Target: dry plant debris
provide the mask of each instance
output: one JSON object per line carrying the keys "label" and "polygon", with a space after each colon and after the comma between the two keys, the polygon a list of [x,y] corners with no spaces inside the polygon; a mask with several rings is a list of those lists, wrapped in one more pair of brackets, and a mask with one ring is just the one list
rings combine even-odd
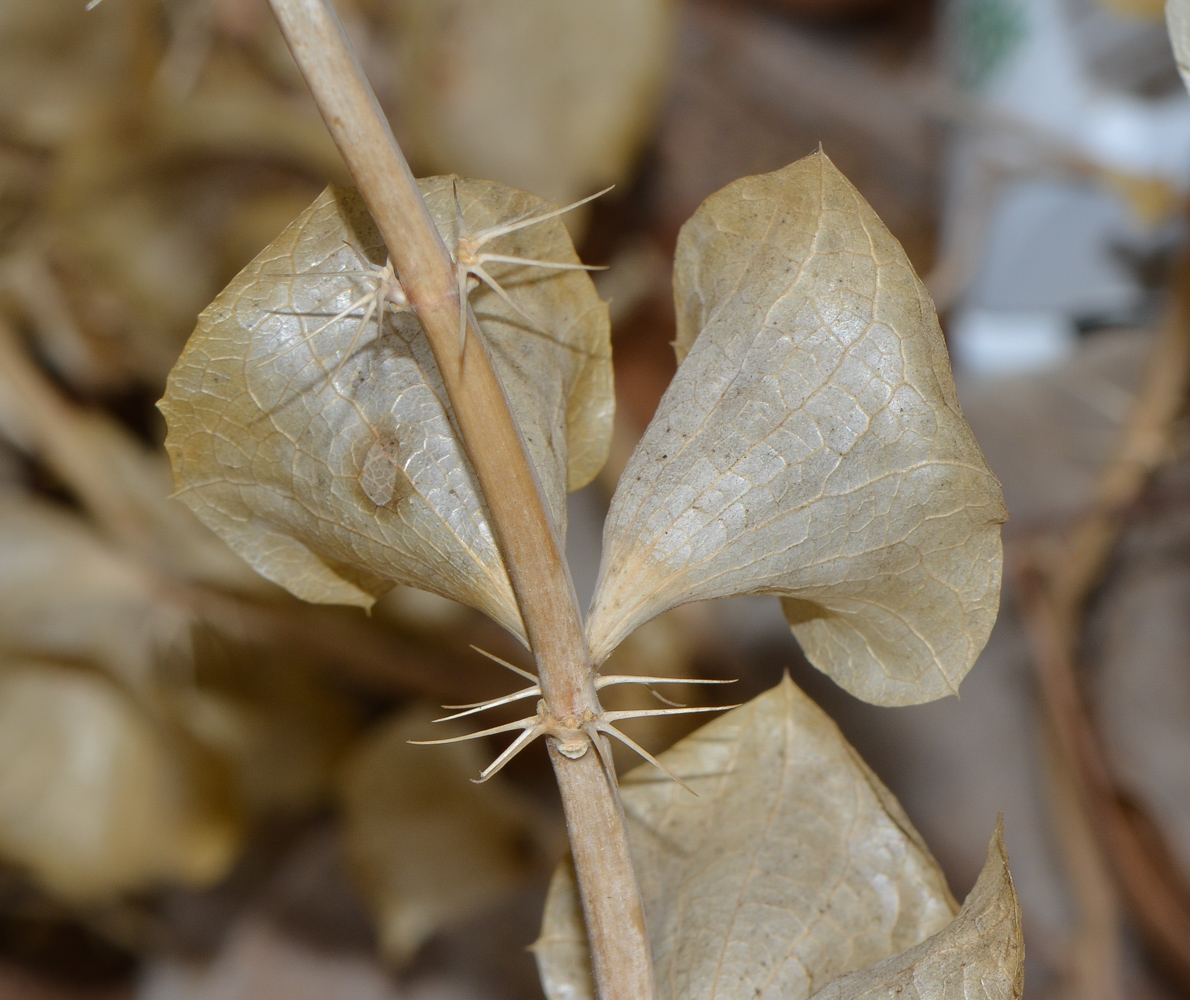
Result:
{"label": "dry plant debris", "polygon": [[149,888],[163,880],[203,885],[223,877],[234,858],[240,835],[238,822],[196,748],[154,719],[113,683],[97,674],[46,662],[6,661],[0,668],[0,853],[30,869],[52,892],[77,903],[99,903],[118,893]]}
{"label": "dry plant debris", "polygon": [[809,659],[855,695],[880,704],[907,705],[953,694],[986,641],[998,609],[1001,557],[999,526],[1006,516],[999,490],[959,409],[941,330],[928,295],[901,248],[853,186],[821,152],[774,173],[737,181],[708,199],[682,230],[674,267],[680,368],[619,482],[606,523],[600,579],[587,626],[593,660],[600,663],[632,629],[670,607],[692,600],[751,593],[781,595],[792,627]]}
{"label": "dry plant debris", "polygon": [[[662,1000],[853,998],[890,995],[911,987],[910,996],[980,1000],[1021,996],[1024,957],[1019,911],[999,831],[992,837],[986,871],[959,911],[933,858],[901,808],[823,712],[787,678],[778,687],[705,726],[660,756],[662,763],[698,791],[696,798],[644,766],[623,778],[622,793],[642,885]],[[535,952],[549,1000],[592,998],[581,913],[568,863],[556,871]]]}
{"label": "dry plant debris", "polygon": [[37,498],[0,493],[0,600],[0,646],[11,656],[91,663],[131,690],[144,692],[155,684],[163,658],[189,650],[192,619],[186,608],[167,600],[154,573],[103,538],[88,522],[71,511]]}
{"label": "dry plant debris", "polygon": [[[308,601],[369,605],[396,583],[416,586],[477,607],[516,633],[521,627],[512,591],[432,356],[414,315],[366,297],[377,289],[369,264],[383,260],[383,243],[357,195],[330,188],[248,267],[206,311],[173,373],[161,407],[171,427],[167,442],[181,499],[258,571]],[[505,294],[479,283],[470,296],[558,528],[565,532],[565,494],[595,476],[609,447],[613,401],[607,308],[581,270],[554,271],[497,261],[486,266]],[[421,184],[445,240],[458,243],[455,194],[468,233],[544,208],[539,198],[489,182],[434,178]],[[579,264],[563,225],[555,218],[507,234],[488,246],[508,256]]]}
{"label": "dry plant debris", "polygon": [[674,46],[677,6],[672,0],[607,0],[593,4],[583,0],[396,0],[391,6],[399,37],[398,104],[402,138],[412,158],[429,172],[454,172],[501,181],[564,203],[627,177],[660,103]]}
{"label": "dry plant debris", "polygon": [[385,720],[362,740],[345,763],[339,781],[348,854],[377,919],[380,951],[393,962],[405,962],[439,927],[456,923],[515,891],[532,871],[540,869],[543,856],[556,856],[549,841],[555,832],[542,811],[499,778],[477,788],[472,779],[482,765],[482,753],[471,743],[431,748],[410,745],[410,741],[441,735],[444,727],[432,725],[436,713],[418,703]]}
{"label": "dry plant debris", "polygon": [[1090,509],[1065,528],[1035,538],[1016,558],[1022,615],[1025,619],[1054,750],[1056,780],[1064,782],[1075,803],[1066,820],[1082,826],[1083,835],[1099,844],[1099,859],[1113,872],[1117,890],[1128,905],[1145,942],[1169,972],[1182,984],[1190,983],[1190,880],[1145,805],[1118,783],[1082,691],[1079,667],[1088,601],[1104,577],[1123,529],[1123,515],[1139,501],[1152,476],[1171,458],[1174,423],[1184,410],[1190,378],[1190,260],[1179,262],[1171,307],[1153,344],[1144,375],[1112,455],[1100,471]]}

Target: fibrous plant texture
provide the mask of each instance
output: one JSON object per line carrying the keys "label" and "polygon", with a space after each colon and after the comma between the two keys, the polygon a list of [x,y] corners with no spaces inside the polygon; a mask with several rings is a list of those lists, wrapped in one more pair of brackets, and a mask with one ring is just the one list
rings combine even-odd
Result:
{"label": "fibrous plant texture", "polygon": [[[383,263],[383,243],[357,194],[329,188],[210,305],[175,369],[162,407],[171,428],[167,443],[182,500],[263,574],[306,600],[367,605],[397,583],[421,587],[477,608],[523,636],[519,613],[469,458],[452,424],[451,405],[414,313],[394,310],[390,301],[369,301],[376,279],[360,262]],[[565,532],[565,493],[589,483],[606,459],[614,407],[607,308],[581,270],[560,273],[496,261],[486,265],[506,295],[480,283],[469,295],[559,532]],[[471,233],[541,209],[541,199],[494,183],[433,177],[421,187],[447,244],[457,244],[456,194],[463,224]],[[579,264],[564,228],[555,217],[487,244],[504,255]]]}
{"label": "fibrous plant texture", "polygon": [[912,704],[954,693],[985,643],[998,607],[1001,559],[999,525],[1006,517],[999,489],[959,409],[944,342],[931,301],[900,246],[851,184],[820,152],[776,173],[740,180],[708,199],[682,230],[675,261],[676,349],[682,365],[619,482],[606,525],[600,581],[588,624],[592,656],[598,664],[631,629],[671,606],[692,600],[748,593],[777,594],[808,658],[854,694],[882,705]]}

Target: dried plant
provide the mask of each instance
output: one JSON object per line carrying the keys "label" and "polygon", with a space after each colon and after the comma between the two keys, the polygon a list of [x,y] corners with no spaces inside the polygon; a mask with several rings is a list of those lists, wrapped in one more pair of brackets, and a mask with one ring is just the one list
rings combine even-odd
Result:
{"label": "dried plant", "polygon": [[398,582],[435,592],[481,609],[528,644],[538,669],[519,693],[461,708],[460,716],[523,698],[537,703],[527,718],[475,734],[519,733],[484,776],[544,736],[563,799],[581,914],[566,874],[557,876],[538,953],[550,997],[740,997],[1020,997],[1023,954],[1016,900],[998,834],[983,876],[961,911],[910,821],[828,720],[789,682],[711,723],[630,777],[621,800],[608,746],[624,717],[704,710],[604,711],[600,689],[645,678],[601,677],[596,667],[638,625],[684,601],[746,593],[776,594],[811,661],[861,697],[883,704],[910,704],[952,694],[982,648],[996,614],[1000,577],[1001,494],[959,409],[941,332],[929,298],[896,240],[822,152],[772,174],[737,181],[709,199],[683,230],[675,266],[681,368],[619,482],[606,526],[600,581],[585,630],[563,554],[566,493],[594,477],[607,455],[612,401],[607,314],[556,216],[540,199],[489,181],[444,177],[414,181],[327,0],[271,0],[283,32],[360,192],[329,188],[212,303],[171,376],[163,405],[180,499],[260,572],[306,600],[366,605]]}

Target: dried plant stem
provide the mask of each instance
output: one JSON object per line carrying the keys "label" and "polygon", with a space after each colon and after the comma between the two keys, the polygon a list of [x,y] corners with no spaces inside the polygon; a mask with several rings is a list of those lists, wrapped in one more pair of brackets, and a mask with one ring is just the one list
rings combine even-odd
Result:
{"label": "dried plant stem", "polygon": [[[452,261],[329,0],[270,0],[281,29],[335,142],[386,243],[407,296],[430,341],[465,446],[482,489],[539,670],[546,712],[562,728],[573,728],[600,709],[570,573],[518,430],[470,309],[459,299]],[[550,740],[550,753],[561,792],[587,921],[597,988],[603,1000],[646,1000],[653,995],[651,957],[616,786],[593,751],[571,760]],[[459,348],[459,308],[468,310],[463,350]]]}
{"label": "dried plant stem", "polygon": [[1122,528],[1121,514],[1138,501],[1151,476],[1171,454],[1174,422],[1184,408],[1190,381],[1190,260],[1182,260],[1177,274],[1173,306],[1156,340],[1144,378],[1113,455],[1100,474],[1093,509],[1059,539],[1033,546],[1019,562],[1017,579],[1044,702],[1055,745],[1056,766],[1075,789],[1085,818],[1146,941],[1179,981],[1190,988],[1190,885],[1145,809],[1117,787],[1079,688],[1077,664],[1083,614],[1088,597],[1100,582]]}
{"label": "dried plant stem", "polygon": [[88,510],[104,531],[142,556],[152,551],[153,541],[139,513],[129,507],[126,490],[80,430],[89,416],[66,399],[40,371],[23,348],[11,326],[0,316],[0,435],[7,437],[23,450],[41,459]]}

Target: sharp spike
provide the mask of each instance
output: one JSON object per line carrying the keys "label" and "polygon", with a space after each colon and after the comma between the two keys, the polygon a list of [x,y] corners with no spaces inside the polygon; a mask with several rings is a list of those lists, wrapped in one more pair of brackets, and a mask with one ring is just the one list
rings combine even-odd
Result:
{"label": "sharp spike", "polygon": [[737,683],[737,679],[681,678],[632,675],[601,675],[595,679],[595,686],[598,691],[606,687],[622,684],[640,684],[647,685],[667,683],[686,684],[704,684],[708,685]]}
{"label": "sharp spike", "polygon": [[407,742],[416,745],[436,745],[460,742],[522,729],[532,728],[538,724],[537,716],[533,716],[500,726],[455,737],[431,740],[411,740]]}
{"label": "sharp spike", "polygon": [[457,291],[459,310],[459,350],[461,358],[465,350],[466,338],[467,317],[469,306],[469,298],[467,288],[467,279],[468,271],[460,264],[456,263]]}
{"label": "sharp spike", "polygon": [[490,287],[506,305],[525,319],[534,331],[548,336],[548,332],[544,330],[534,317],[511,299],[505,290],[486,271],[482,266],[477,264],[470,269],[470,273],[472,273]]}
{"label": "sharp spike", "polygon": [[541,214],[530,217],[523,217],[479,231],[472,239],[473,245],[477,248],[495,238],[567,213],[607,193],[613,189],[615,185],[611,185],[602,190],[563,207],[557,208]]}
{"label": "sharp spike", "polygon": [[371,276],[374,272],[375,265],[369,264],[369,270],[352,270],[318,271],[311,270],[294,273],[286,277],[298,278],[307,277],[353,277],[358,278]]}
{"label": "sharp spike", "polygon": [[540,697],[541,691],[539,686],[535,685],[531,687],[509,695],[479,703],[463,706],[442,706],[447,709],[464,709],[451,715],[433,720],[437,722],[447,722],[473,715],[486,710],[498,707],[531,697]]}
{"label": "sharp spike", "polygon": [[[277,354],[273,354],[256,366],[257,368],[270,363],[301,346],[305,345],[336,322],[349,316],[357,307],[370,300],[374,301],[377,293],[373,290],[350,304],[347,308],[331,318],[315,330],[290,344]],[[363,324],[370,318],[371,314],[370,309],[364,315]],[[276,313],[280,315],[311,315],[298,313]]]}
{"label": "sharp spike", "polygon": [[541,726],[537,726],[527,729],[511,744],[483,771],[478,779],[471,779],[475,783],[482,783],[486,781],[497,773],[522,750],[531,742],[543,733]]}
{"label": "sharp spike", "polygon": [[650,686],[647,689],[651,696],[665,705],[675,708],[682,708],[689,707],[684,703],[680,703],[667,698],[662,695],[654,688]]}
{"label": "sharp spike", "polygon": [[[524,210],[512,217],[497,225],[501,227],[518,224],[525,220],[527,220],[538,212],[541,206],[535,206]],[[480,234],[485,233],[489,230],[482,230]]]}
{"label": "sharp spike", "polygon": [[619,731],[613,726],[604,724],[602,719],[596,724],[599,731],[617,739],[638,754],[648,762],[656,767],[682,787],[698,798],[698,794],[688,784],[662,764],[655,757],[634,741]]}
{"label": "sharp spike", "polygon": [[452,178],[452,186],[453,202],[455,211],[456,231],[456,246],[463,240],[465,229],[462,211],[458,193],[458,178],[456,176]]}
{"label": "sharp spike", "polygon": [[[516,674],[536,684],[539,680],[538,676],[503,659],[471,643],[470,648],[481,655],[498,664],[510,670]],[[472,707],[470,706],[457,706],[460,707]]]}
{"label": "sharp spike", "polygon": [[452,190],[456,224],[455,243],[455,265],[459,314],[459,351],[461,359],[465,351],[468,304],[467,276],[468,270],[461,262],[461,245],[464,238],[465,227],[458,193],[457,176],[452,179]]}
{"label": "sharp spike", "polygon": [[365,269],[372,270],[378,269],[376,265],[365,257],[362,251],[347,240],[343,240],[342,243],[351,251],[358,261]]}
{"label": "sharp spike", "polygon": [[659,709],[603,712],[599,718],[612,722],[628,719],[672,715],[727,711],[741,706],[737,705],[702,707],[690,707]]}
{"label": "sharp spike", "polygon": [[599,737],[599,730],[597,726],[589,723],[584,728],[602,763],[606,773],[613,787],[616,786],[617,779],[613,760],[607,748]]}
{"label": "sharp spike", "polygon": [[495,262],[564,270],[599,271],[608,269],[608,266],[588,265],[577,263],[546,261],[515,256],[481,253],[476,258],[479,263]]}
{"label": "sharp spike", "polygon": [[[378,295],[374,294],[353,336],[351,343],[332,373],[328,377],[328,382],[332,384],[342,371],[348,361],[355,352],[364,329],[376,311],[376,307],[379,300]],[[383,321],[383,313],[378,324],[378,330]]]}

